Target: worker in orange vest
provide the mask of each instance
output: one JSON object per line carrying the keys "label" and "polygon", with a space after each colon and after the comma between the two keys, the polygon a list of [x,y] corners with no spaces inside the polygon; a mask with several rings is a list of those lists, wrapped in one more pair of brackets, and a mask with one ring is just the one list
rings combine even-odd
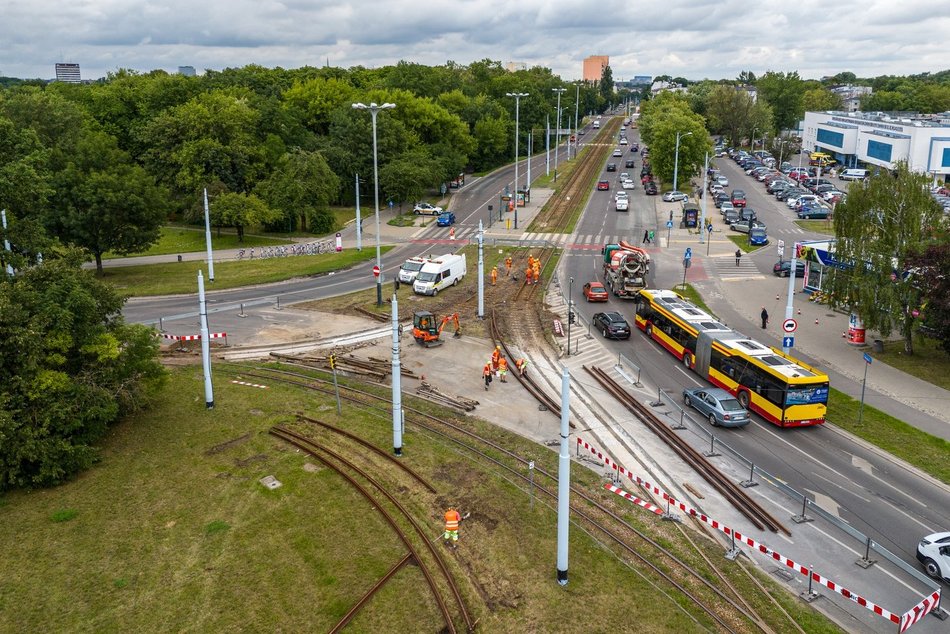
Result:
{"label": "worker in orange vest", "polygon": [[501,357],[499,360],[499,374],[501,382],[507,382],[506,378],[508,370],[508,365],[507,361],[505,357]]}
{"label": "worker in orange vest", "polygon": [[527,262],[528,268],[533,268],[534,264],[534,260],[533,256],[529,255],[527,259]]}
{"label": "worker in orange vest", "polygon": [[535,283],[540,283],[540,276],[541,272],[540,265],[540,260],[536,259],[534,264],[533,273],[533,278]]}
{"label": "worker in orange vest", "polygon": [[445,521],[444,541],[447,546],[451,545],[454,549],[458,541],[458,530],[462,518],[459,512],[453,508],[449,508],[445,513],[444,517]]}
{"label": "worker in orange vest", "polygon": [[529,267],[529,268],[526,269],[525,275],[526,285],[532,285],[533,269]]}
{"label": "worker in orange vest", "polygon": [[506,272],[506,276],[511,276],[512,260],[511,256],[507,256],[505,262]]}
{"label": "worker in orange vest", "polygon": [[528,362],[526,358],[522,358],[516,362],[516,366],[518,370],[521,377],[526,377]]}
{"label": "worker in orange vest", "polygon": [[486,391],[488,390],[492,379],[492,370],[491,363],[486,363],[483,369],[483,377]]}
{"label": "worker in orange vest", "polygon": [[502,355],[500,345],[497,345],[491,356],[491,366],[493,370],[497,370],[499,365],[499,361]]}
{"label": "worker in orange vest", "polygon": [[491,283],[493,286],[497,284],[496,283],[498,275],[498,271],[497,266],[494,266],[491,272]]}

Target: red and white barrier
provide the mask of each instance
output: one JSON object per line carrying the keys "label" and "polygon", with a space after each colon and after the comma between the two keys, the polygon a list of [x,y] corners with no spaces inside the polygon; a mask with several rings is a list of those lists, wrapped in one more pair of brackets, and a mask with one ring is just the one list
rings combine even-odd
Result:
{"label": "red and white barrier", "polygon": [[231,380],[230,383],[264,389],[268,389],[268,386],[259,384],[251,383],[243,381],[237,380]]}
{"label": "red and white barrier", "polygon": [[[812,581],[820,584],[854,602],[902,627],[901,632],[905,631],[902,624],[904,618],[913,618],[915,622],[926,613],[911,615],[911,612],[925,605],[932,597],[927,598],[902,617],[893,613],[838,584],[787,558],[749,537],[743,535],[737,531],[676,500],[657,487],[643,480],[614,462],[604,453],[578,437],[577,442],[578,448],[582,446],[620,474],[625,475],[642,487],[663,498],[663,500],[729,536],[744,543],[780,563],[806,576]],[[632,501],[637,500],[631,494],[627,494]],[[926,611],[933,610],[935,602]]]}
{"label": "red and white barrier", "polygon": [[907,630],[936,608],[940,602],[941,591],[938,589],[929,596],[924,598],[920,603],[916,605],[903,615],[901,616],[899,633],[901,634]]}
{"label": "red and white barrier", "polygon": [[655,514],[660,515],[664,514],[663,510],[641,499],[636,497],[620,488],[608,483],[604,487],[609,491],[614,493]]}
{"label": "red and white barrier", "polygon": [[[200,334],[190,335],[173,335],[165,333],[161,333],[161,338],[180,342],[200,340],[201,336]],[[224,338],[226,343],[227,337],[227,332],[221,332],[217,333],[209,333],[209,340],[220,338]]]}

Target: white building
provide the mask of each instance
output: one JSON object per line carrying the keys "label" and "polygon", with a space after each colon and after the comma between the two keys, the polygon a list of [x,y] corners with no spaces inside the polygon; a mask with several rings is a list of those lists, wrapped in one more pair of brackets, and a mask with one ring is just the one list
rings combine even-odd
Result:
{"label": "white building", "polygon": [[56,81],[70,83],[81,83],[80,65],[77,63],[55,63],[55,73]]}
{"label": "white building", "polygon": [[923,115],[904,113],[829,112],[805,112],[803,136],[803,150],[828,152],[844,167],[877,167],[892,169],[897,161],[906,161],[912,170],[933,176],[934,181],[946,182],[950,173],[950,113]]}
{"label": "white building", "polygon": [[844,110],[851,112],[855,112],[860,110],[861,100],[863,96],[872,94],[873,90],[870,86],[843,85],[831,87],[830,91],[840,96],[842,99]]}

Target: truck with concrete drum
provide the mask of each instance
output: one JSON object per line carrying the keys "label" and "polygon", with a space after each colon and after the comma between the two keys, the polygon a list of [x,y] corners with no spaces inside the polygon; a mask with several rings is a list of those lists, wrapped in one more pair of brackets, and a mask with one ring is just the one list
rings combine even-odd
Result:
{"label": "truck with concrete drum", "polygon": [[635,299],[641,290],[647,286],[647,276],[649,272],[650,256],[645,250],[622,241],[617,244],[606,243],[602,249],[605,285],[614,296],[627,299]]}

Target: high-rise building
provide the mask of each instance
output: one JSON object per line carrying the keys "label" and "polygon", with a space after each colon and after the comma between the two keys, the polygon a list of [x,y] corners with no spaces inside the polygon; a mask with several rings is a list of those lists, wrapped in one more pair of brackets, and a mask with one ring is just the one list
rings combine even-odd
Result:
{"label": "high-rise building", "polygon": [[55,73],[56,81],[59,81],[69,83],[81,83],[80,66],[78,63],[55,63]]}
{"label": "high-rise building", "polygon": [[193,77],[196,76],[196,72],[193,66],[188,65],[186,66],[178,66],[178,74],[189,77]]}
{"label": "high-rise building", "polygon": [[527,63],[514,61],[510,61],[506,63],[505,67],[508,72],[524,71],[527,70]]}
{"label": "high-rise building", "polygon": [[602,78],[604,69],[609,65],[609,56],[603,55],[593,55],[584,59],[583,64],[583,80],[589,82],[599,82]]}

